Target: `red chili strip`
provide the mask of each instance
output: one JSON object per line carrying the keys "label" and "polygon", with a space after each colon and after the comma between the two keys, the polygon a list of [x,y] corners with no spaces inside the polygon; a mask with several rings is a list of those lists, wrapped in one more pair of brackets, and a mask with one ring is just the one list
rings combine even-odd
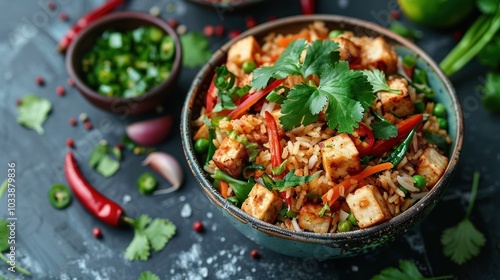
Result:
{"label": "red chili strip", "polygon": [[86,14],[78,20],[74,26],[69,30],[66,33],[63,37],[59,42],[57,48],[58,51],[62,52],[66,51],[69,46],[75,37],[85,28],[92,22],[98,19],[107,14],[116,8],[124,2],[124,0],[108,0],[102,5],[93,10]]}
{"label": "red chili strip", "polygon": [[79,169],[73,153],[74,152],[70,151],[65,155],[64,168],[64,172],[69,185],[75,196],[86,209],[94,216],[105,223],[112,226],[116,227],[123,223],[126,216],[122,207],[115,202],[109,199],[99,192],[84,178]]}
{"label": "red chili strip", "polygon": [[284,79],[277,79],[265,88],[252,94],[235,109],[228,115],[232,119],[236,119],[240,117],[244,114],[255,104],[263,97],[280,85],[284,82]]}

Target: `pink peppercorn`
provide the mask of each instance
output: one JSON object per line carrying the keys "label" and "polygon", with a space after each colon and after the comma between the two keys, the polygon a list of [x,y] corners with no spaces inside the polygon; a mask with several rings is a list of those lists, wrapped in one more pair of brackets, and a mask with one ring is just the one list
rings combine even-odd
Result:
{"label": "pink peppercorn", "polygon": [[92,124],[91,122],[87,120],[87,121],[84,122],[85,129],[87,130],[91,130],[92,128]]}
{"label": "pink peppercorn", "polygon": [[178,21],[176,19],[172,18],[167,20],[167,23],[171,28],[175,29],[178,25]]}
{"label": "pink peppercorn", "polygon": [[66,141],[66,145],[70,148],[74,148],[74,140],[72,138],[68,138]]}
{"label": "pink peppercorn", "polygon": [[68,85],[70,86],[74,86],[75,84],[74,80],[72,78],[68,78],[67,81]]}
{"label": "pink peppercorn", "polygon": [[400,18],[400,13],[398,11],[394,10],[390,12],[390,15],[393,20],[396,20]]}
{"label": "pink peppercorn", "polygon": [[75,126],[77,124],[77,120],[73,117],[70,117],[69,122],[71,126]]}
{"label": "pink peppercorn", "polygon": [[93,236],[98,239],[102,238],[102,231],[99,227],[95,227],[94,229],[93,227],[92,234]]}
{"label": "pink peppercorn", "polygon": [[252,250],[250,253],[250,256],[254,259],[258,259],[260,256],[258,250],[254,250],[256,249]]}
{"label": "pink peppercorn", "polygon": [[197,221],[193,223],[193,230],[197,232],[202,232],[203,230],[203,226],[202,222],[198,221]]}
{"label": "pink peppercorn", "polygon": [[209,37],[213,36],[215,31],[213,26],[211,25],[206,25],[203,30],[204,35],[208,37]]}
{"label": "pink peppercorn", "polygon": [[52,11],[55,10],[56,6],[56,5],[55,1],[49,1],[47,5],[48,9]]}
{"label": "pink peppercorn", "polygon": [[273,15],[272,15],[268,17],[268,21],[272,21],[277,19],[277,16]]}
{"label": "pink peppercorn", "polygon": [[65,12],[60,12],[58,16],[58,18],[62,21],[67,21],[69,19],[69,15]]}
{"label": "pink peppercorn", "polygon": [[44,78],[40,76],[36,76],[35,79],[36,84],[40,86],[44,85],[45,83],[45,82]]}
{"label": "pink peppercorn", "polygon": [[218,37],[222,37],[224,35],[225,29],[223,25],[217,25],[214,30],[216,36]]}
{"label": "pink peppercorn", "polygon": [[22,103],[22,99],[16,99],[16,106],[20,106]]}
{"label": "pink peppercorn", "polygon": [[57,95],[62,96],[66,95],[65,94],[65,88],[62,86],[57,86],[56,91]]}
{"label": "pink peppercorn", "polygon": [[241,31],[237,30],[231,30],[228,35],[229,38],[232,39],[236,37],[241,34]]}
{"label": "pink peppercorn", "polygon": [[255,27],[257,24],[257,22],[255,18],[248,16],[245,20],[247,29],[249,29]]}

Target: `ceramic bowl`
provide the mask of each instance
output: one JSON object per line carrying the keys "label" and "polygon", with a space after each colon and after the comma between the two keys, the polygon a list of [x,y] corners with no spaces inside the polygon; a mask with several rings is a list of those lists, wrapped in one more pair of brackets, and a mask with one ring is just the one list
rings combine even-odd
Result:
{"label": "ceramic bowl", "polygon": [[[98,108],[114,113],[122,115],[134,115],[148,112],[160,104],[170,95],[176,84],[177,80],[182,64],[182,52],[179,38],[176,33],[167,23],[160,19],[141,12],[131,12],[127,11],[113,13],[102,18],[93,23],[77,36],[75,40],[70,46],[66,55],[66,67],[70,77],[74,80],[76,87],[87,100]],[[107,97],[98,93],[93,89],[87,85],[83,77],[82,64],[81,58],[95,43],[97,39],[103,32],[108,30],[125,31],[134,29],[143,26],[155,26],[161,29],[173,38],[176,47],[173,66],[169,77],[161,83],[138,97],[124,98]]]}
{"label": "ceramic bowl", "polygon": [[222,9],[225,11],[230,11],[239,9],[254,4],[264,1],[262,0],[191,0],[189,1],[204,5],[213,7],[217,9]]}
{"label": "ceramic bowl", "polygon": [[[386,29],[369,22],[340,16],[322,15],[314,15],[285,18],[262,25],[247,31],[223,46],[200,71],[196,77],[187,96],[183,109],[181,119],[181,129],[184,152],[191,170],[209,199],[237,230],[258,244],[280,253],[297,257],[324,259],[345,257],[366,253],[389,243],[400,237],[428,215],[441,198],[449,182],[456,167],[462,145],[463,133],[463,119],[460,103],[450,82],[428,55],[412,43]],[[212,185],[210,178],[203,170],[201,162],[194,151],[192,138],[194,129],[191,122],[198,117],[204,99],[205,93],[214,74],[214,67],[223,64],[226,60],[227,51],[234,42],[248,35],[254,35],[259,41],[272,32],[287,34],[296,32],[314,21],[323,21],[329,29],[351,30],[355,35],[382,36],[392,45],[400,56],[411,54],[418,56],[418,67],[422,69],[428,73],[429,83],[436,93],[436,100],[444,104],[448,111],[449,131],[452,143],[449,155],[449,164],[443,176],[427,195],[404,212],[388,221],[369,228],[344,233],[322,234],[307,232],[296,232],[263,222],[247,214],[224,199]]]}

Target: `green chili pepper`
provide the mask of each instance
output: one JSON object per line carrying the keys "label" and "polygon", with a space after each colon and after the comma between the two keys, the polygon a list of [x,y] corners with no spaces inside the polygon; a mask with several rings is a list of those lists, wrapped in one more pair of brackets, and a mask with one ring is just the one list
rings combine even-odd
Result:
{"label": "green chili pepper", "polygon": [[67,186],[60,184],[54,184],[49,191],[49,200],[53,207],[57,208],[58,209],[63,209],[67,207],[71,203],[72,199],[71,194]]}
{"label": "green chili pepper", "polygon": [[273,179],[268,175],[265,173],[263,173],[261,177],[265,186],[270,190],[272,190],[274,185],[275,185],[275,183]]}
{"label": "green chili pepper", "polygon": [[411,131],[410,133],[401,144],[399,144],[397,148],[383,161],[386,162],[390,162],[395,167],[399,164],[404,157],[409,148],[416,130],[420,126],[420,121]]}
{"label": "green chili pepper", "polygon": [[153,174],[152,174],[148,172],[144,172],[139,178],[137,182],[137,187],[140,193],[143,194],[150,194],[155,190],[157,183],[157,181]]}
{"label": "green chili pepper", "polygon": [[213,156],[215,152],[216,148],[214,144],[213,145],[213,141],[216,137],[216,133],[214,128],[210,126],[209,131],[209,143],[207,152],[207,156],[205,161],[205,165],[207,165],[209,163]]}

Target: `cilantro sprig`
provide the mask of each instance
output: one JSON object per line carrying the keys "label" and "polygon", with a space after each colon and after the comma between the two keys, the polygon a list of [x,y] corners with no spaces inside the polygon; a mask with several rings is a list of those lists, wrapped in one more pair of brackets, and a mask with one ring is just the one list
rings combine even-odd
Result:
{"label": "cilantro sprig", "polygon": [[[271,78],[282,79],[290,75],[295,76],[300,76],[305,80],[312,75],[319,77],[319,84],[307,83],[296,85],[291,89],[282,105],[282,115],[279,120],[286,131],[300,125],[306,125],[318,120],[319,113],[325,110],[327,123],[330,129],[336,129],[340,132],[352,133],[362,119],[364,111],[370,106],[374,99],[374,89],[363,72],[349,69],[349,64],[345,61],[339,61],[338,44],[330,40],[317,40],[308,45],[305,39],[300,39],[291,42],[278,59],[274,65],[259,68],[254,71],[254,78],[252,82],[252,87],[257,90],[264,88]],[[304,50],[308,51],[302,63],[300,57]]]}
{"label": "cilantro sprig", "polygon": [[389,267],[384,269],[377,275],[371,278],[371,280],[436,280],[453,279],[453,276],[449,275],[437,277],[429,278],[424,277],[417,267],[414,263],[408,260],[404,260],[400,262],[399,267]]}
{"label": "cilantro sprig", "polygon": [[473,183],[468,208],[464,219],[455,226],[447,229],[444,231],[441,237],[441,242],[443,246],[444,254],[454,262],[460,265],[466,262],[479,254],[481,248],[487,242],[484,236],[480,231],[476,229],[473,223],[471,222],[470,217],[477,194],[479,184],[480,174],[479,172],[474,172]]}
{"label": "cilantro sprig", "polygon": [[159,218],[152,220],[148,215],[141,215],[132,222],[131,223],[134,229],[134,236],[130,244],[126,249],[124,254],[126,259],[130,261],[137,260],[146,261],[150,256],[150,250],[152,249],[157,252],[161,251],[175,234],[176,232],[176,226],[168,220]]}
{"label": "cilantro sprig", "polygon": [[143,271],[139,276],[137,280],[160,280],[160,278],[155,274],[149,271]]}
{"label": "cilantro sprig", "polygon": [[395,89],[391,89],[387,83],[384,72],[378,69],[373,69],[375,70],[362,70],[363,74],[367,77],[368,81],[372,86],[374,92],[384,91],[395,94],[400,94],[402,90]]}
{"label": "cilantro sprig", "polygon": [[[10,233],[10,229],[8,227],[8,222],[4,219],[0,219],[0,260],[9,265],[10,266],[8,258],[3,254],[4,252],[9,251],[10,247],[9,240]],[[32,275],[29,271],[22,267],[16,264],[14,267],[15,271],[19,271],[21,273],[25,275]]]}

